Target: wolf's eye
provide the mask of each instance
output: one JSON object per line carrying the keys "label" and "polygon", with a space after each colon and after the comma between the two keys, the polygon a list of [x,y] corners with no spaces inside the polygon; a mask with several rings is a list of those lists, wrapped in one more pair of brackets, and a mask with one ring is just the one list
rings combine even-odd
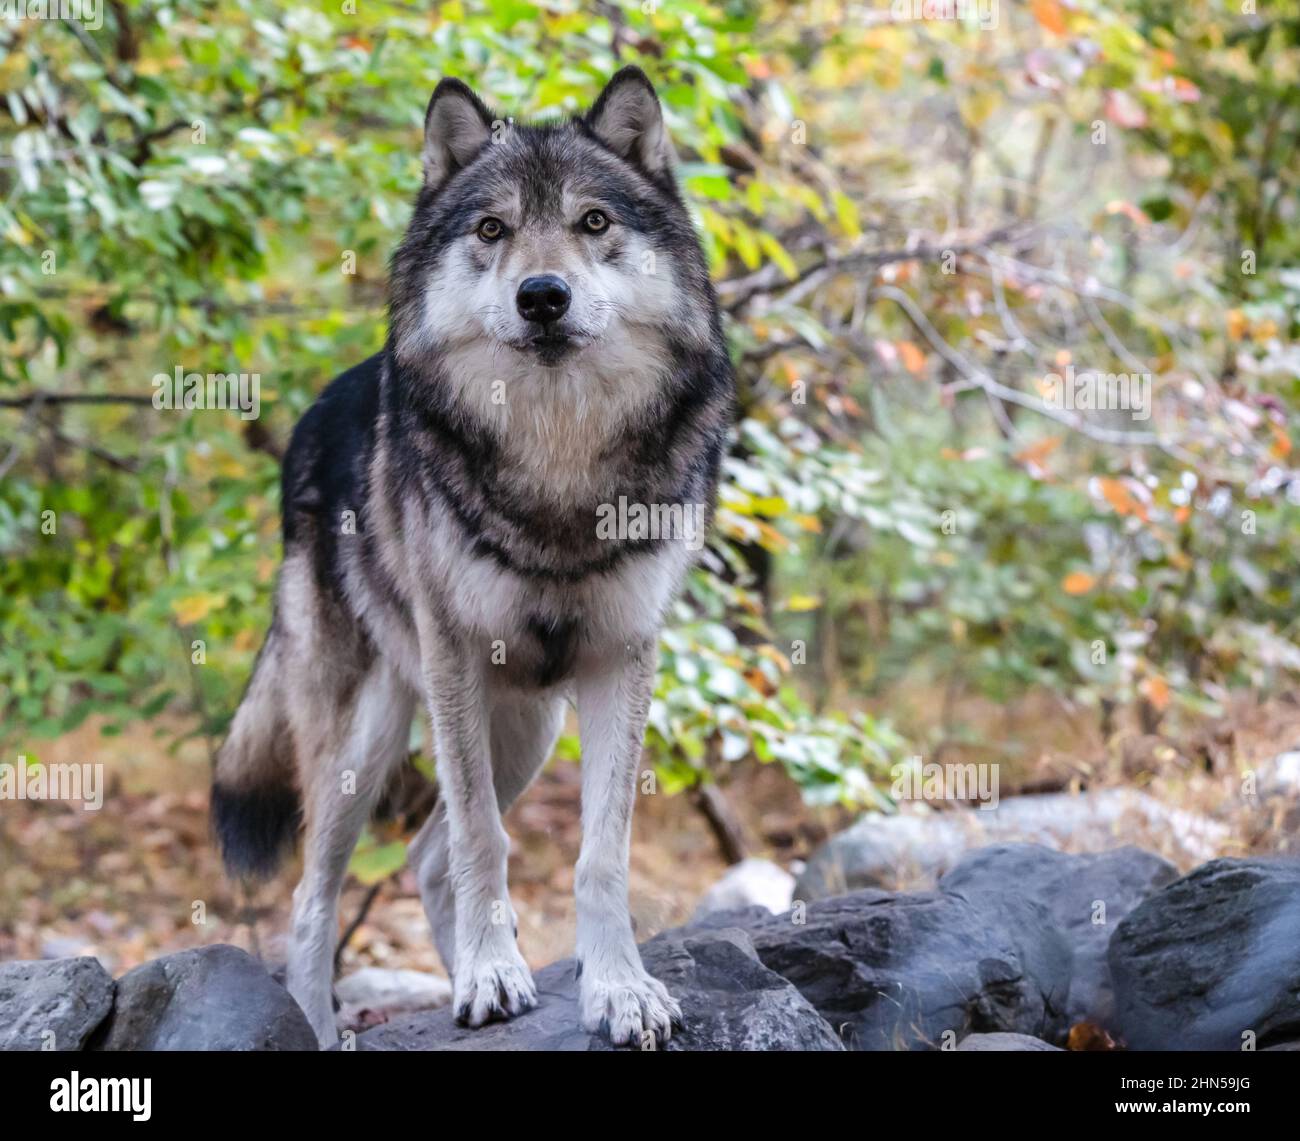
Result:
{"label": "wolf's eye", "polygon": [[497,219],[489,217],[480,222],[476,231],[481,240],[488,242],[494,242],[500,239],[504,233],[504,225]]}
{"label": "wolf's eye", "polygon": [[588,232],[595,233],[602,233],[609,228],[609,221],[607,217],[602,211],[593,209],[585,215],[583,223]]}

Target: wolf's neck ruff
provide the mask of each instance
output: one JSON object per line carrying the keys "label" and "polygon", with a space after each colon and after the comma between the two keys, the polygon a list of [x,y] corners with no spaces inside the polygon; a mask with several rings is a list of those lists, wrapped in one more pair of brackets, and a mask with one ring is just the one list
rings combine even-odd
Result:
{"label": "wolf's neck ruff", "polygon": [[[721,425],[717,414],[727,406],[702,378],[726,369],[726,358],[668,344],[640,366],[643,375],[622,377],[623,384],[644,386],[636,401],[619,400],[607,390],[620,379],[578,360],[563,371],[522,366],[513,381],[525,391],[507,396],[508,413],[495,412],[462,396],[475,377],[448,379],[446,369],[404,369],[390,354],[382,378],[384,473],[368,480],[370,492],[401,494],[401,487],[384,488],[390,471],[429,502],[440,501],[476,554],[528,579],[566,584],[611,571],[627,558],[651,551],[669,540],[669,536],[611,536],[597,528],[598,509],[621,499],[644,505],[703,505],[710,501]],[[476,383],[490,388],[491,377],[480,376]]]}

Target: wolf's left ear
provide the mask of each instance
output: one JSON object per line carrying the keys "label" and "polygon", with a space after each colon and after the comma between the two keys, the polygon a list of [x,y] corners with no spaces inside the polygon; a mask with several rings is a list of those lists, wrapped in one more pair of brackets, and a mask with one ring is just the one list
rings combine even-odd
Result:
{"label": "wolf's left ear", "polygon": [[619,70],[610,80],[585,118],[586,125],[606,146],[656,178],[667,177],[676,159],[664,124],[660,104],[651,82],[640,68],[630,65]]}
{"label": "wolf's left ear", "polygon": [[437,188],[457,170],[469,164],[491,138],[493,119],[489,111],[466,84],[454,78],[443,78],[436,87],[426,110],[423,155],[424,179],[427,186]]}

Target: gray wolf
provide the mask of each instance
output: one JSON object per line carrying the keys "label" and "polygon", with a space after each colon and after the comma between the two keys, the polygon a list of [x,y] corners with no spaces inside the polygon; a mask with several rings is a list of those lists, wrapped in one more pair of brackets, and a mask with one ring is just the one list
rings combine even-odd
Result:
{"label": "gray wolf", "polygon": [[[297,425],[282,469],[283,559],[270,629],[214,770],[213,825],[230,873],[245,878],[269,875],[303,823],[304,873],[294,893],[287,984],[325,1045],[336,1040],[330,989],[340,887],[358,835],[407,747],[412,714],[423,701],[431,722],[439,790],[438,807],[409,848],[426,913],[451,978],[456,1017],[471,1026],[520,1014],[538,1000],[519,948],[506,882],[508,840],[500,818],[549,756],[571,699],[582,735],[582,840],[575,879],[581,1020],[621,1045],[668,1039],[681,1012],[663,985],[642,968],[628,912],[627,871],[631,816],[662,623],[700,544],[681,521],[711,516],[735,384],[702,251],[674,179],[674,156],[653,86],[636,67],[618,71],[587,113],[566,122],[519,126],[492,114],[463,82],[444,78],[426,108],[422,184],[408,229],[391,261],[389,330],[384,351],[333,380]],[[666,521],[650,530],[608,526],[622,501]]]}

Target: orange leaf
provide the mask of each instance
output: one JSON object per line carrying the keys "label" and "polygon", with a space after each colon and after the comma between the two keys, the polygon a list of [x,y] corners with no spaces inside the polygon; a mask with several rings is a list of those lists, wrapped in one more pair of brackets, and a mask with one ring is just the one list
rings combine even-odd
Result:
{"label": "orange leaf", "polygon": [[1034,17],[1043,28],[1056,35],[1065,35],[1067,30],[1061,5],[1057,0],[1032,0],[1031,6]]}
{"label": "orange leaf", "polygon": [[1061,436],[1049,436],[1036,441],[1016,454],[1014,458],[1023,463],[1031,463],[1041,468],[1049,456],[1054,452],[1061,442]]}
{"label": "orange leaf", "polygon": [[1274,457],[1284,461],[1290,454],[1292,449],[1292,442],[1287,431],[1277,424],[1270,424],[1274,439],[1270,450]]}
{"label": "orange leaf", "polygon": [[922,350],[915,343],[908,341],[898,341],[896,346],[906,369],[915,375],[921,374],[925,370],[926,358]]}
{"label": "orange leaf", "polygon": [[1080,1022],[1071,1027],[1067,1041],[1067,1049],[1071,1051],[1111,1051],[1117,1049],[1117,1045],[1105,1029],[1092,1022]]}
{"label": "orange leaf", "polygon": [[1143,520],[1147,521],[1147,513],[1144,507],[1133,495],[1128,488],[1121,480],[1103,477],[1097,480],[1098,487],[1108,504],[1120,515],[1134,515]]}
{"label": "orange leaf", "polygon": [[1091,590],[1097,581],[1094,576],[1085,572],[1075,571],[1067,575],[1062,582],[1062,587],[1066,593],[1075,596],[1084,594]]}
{"label": "orange leaf", "polygon": [[1159,712],[1163,712],[1169,705],[1170,693],[1168,683],[1158,675],[1154,675],[1144,679],[1139,686],[1139,690]]}

